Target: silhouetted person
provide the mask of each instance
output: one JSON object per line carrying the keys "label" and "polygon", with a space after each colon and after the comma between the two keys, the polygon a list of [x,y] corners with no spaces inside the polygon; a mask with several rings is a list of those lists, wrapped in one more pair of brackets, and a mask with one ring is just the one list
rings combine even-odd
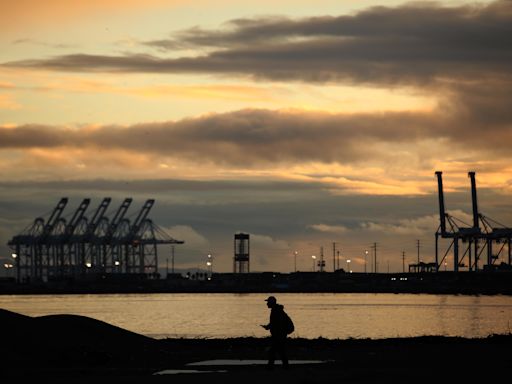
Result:
{"label": "silhouetted person", "polygon": [[270,320],[267,325],[262,325],[263,328],[270,331],[271,335],[271,344],[269,349],[268,364],[268,368],[272,369],[276,358],[276,354],[279,354],[284,368],[288,368],[288,360],[286,348],[286,344],[287,334],[290,332],[287,328],[287,317],[288,317],[284,311],[284,306],[279,304],[274,296],[270,296],[265,300],[267,303],[267,307],[271,309]]}

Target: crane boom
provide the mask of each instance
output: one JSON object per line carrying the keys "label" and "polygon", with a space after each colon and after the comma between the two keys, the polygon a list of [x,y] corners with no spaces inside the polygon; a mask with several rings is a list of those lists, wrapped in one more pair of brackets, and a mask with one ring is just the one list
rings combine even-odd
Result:
{"label": "crane boom", "polygon": [[438,183],[438,190],[439,204],[440,224],[442,236],[446,234],[446,217],[444,199],[443,185],[442,178],[442,172],[440,171],[436,171],[435,173],[437,177]]}
{"label": "crane boom", "polygon": [[68,198],[61,198],[61,199],[57,205],[54,209],[50,217],[44,226],[43,235],[47,235],[50,234],[53,228],[59,219],[68,201]]}
{"label": "crane boom", "polygon": [[107,197],[103,199],[103,200],[98,207],[89,223],[88,228],[88,232],[89,234],[94,233],[95,230],[98,224],[103,217],[111,201],[111,198]]}
{"label": "crane boom", "polygon": [[146,201],[134,222],[132,228],[132,232],[136,233],[140,227],[143,221],[145,220],[155,201],[154,199],[150,199]]}
{"label": "crane boom", "polygon": [[114,216],[110,224],[109,231],[110,235],[114,233],[117,226],[124,217],[132,201],[132,198],[125,198],[125,199]]}
{"label": "crane boom", "polygon": [[70,221],[67,225],[65,230],[66,234],[71,235],[73,232],[78,222],[83,218],[84,214],[88,207],[90,203],[90,200],[91,199],[87,198],[82,201],[78,208],[73,215],[72,219]]}
{"label": "crane boom", "polygon": [[479,217],[477,199],[477,192],[476,187],[475,172],[468,172],[468,177],[470,177],[471,181],[472,206],[473,212],[473,228],[479,228]]}

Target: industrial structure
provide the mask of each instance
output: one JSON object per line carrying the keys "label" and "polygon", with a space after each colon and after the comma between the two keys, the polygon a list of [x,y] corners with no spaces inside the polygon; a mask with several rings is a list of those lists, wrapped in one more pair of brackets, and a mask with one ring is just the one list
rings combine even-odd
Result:
{"label": "industrial structure", "polygon": [[47,219],[39,217],[23,231],[9,240],[8,246],[12,249],[16,264],[18,282],[47,281],[72,278],[77,279],[106,274],[141,274],[147,277],[158,277],[158,245],[167,244],[182,244],[185,242],[171,238],[147,216],[156,200],[148,199],[132,221],[126,216],[133,198],[126,198],[110,218],[106,213],[112,198],[105,197],[91,215],[86,215],[91,199],[85,198],[72,215],[63,215],[69,199],[64,197],[59,202]]}
{"label": "industrial structure", "polygon": [[[498,267],[497,261],[504,256],[505,248],[508,254],[507,262],[501,262],[509,267],[512,267],[511,252],[512,229],[501,224],[480,213],[478,205],[475,172],[467,172],[471,182],[472,214],[473,221],[472,225],[468,224],[446,212],[445,207],[442,176],[442,171],[436,171],[438,186],[440,225],[435,234],[435,264],[438,271],[440,265],[446,262],[448,254],[453,250],[453,270],[457,273],[462,267],[470,271],[477,271],[481,269],[494,269]],[[439,261],[439,238],[451,240],[442,258]]]}
{"label": "industrial structure", "polygon": [[249,234],[243,233],[236,233],[234,236],[234,258],[233,273],[250,273],[250,249]]}

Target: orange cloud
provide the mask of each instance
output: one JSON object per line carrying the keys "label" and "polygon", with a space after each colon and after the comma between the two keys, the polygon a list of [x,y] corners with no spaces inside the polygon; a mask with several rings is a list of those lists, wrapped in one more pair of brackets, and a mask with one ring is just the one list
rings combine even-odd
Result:
{"label": "orange cloud", "polygon": [[83,149],[58,147],[50,149],[31,149],[23,151],[6,151],[0,158],[0,173],[11,180],[20,179],[19,170],[23,169],[24,177],[36,180],[45,180],[55,178],[59,179],[92,178],[110,178],[116,175],[131,178],[141,178],[146,173],[153,176],[159,171],[158,165],[151,155],[141,154],[119,150],[113,150],[105,151],[91,148]]}
{"label": "orange cloud", "polygon": [[273,87],[241,86],[238,85],[219,84],[215,85],[194,85],[172,86],[158,86],[139,88],[131,88],[126,91],[128,93],[141,96],[152,97],[170,96],[175,95],[181,97],[208,99],[240,100],[247,101],[267,101],[273,99],[276,93],[280,93],[284,90]]}
{"label": "orange cloud", "polygon": [[5,94],[0,94],[0,109],[6,109],[11,110],[20,109],[21,105],[16,102],[12,96]]}

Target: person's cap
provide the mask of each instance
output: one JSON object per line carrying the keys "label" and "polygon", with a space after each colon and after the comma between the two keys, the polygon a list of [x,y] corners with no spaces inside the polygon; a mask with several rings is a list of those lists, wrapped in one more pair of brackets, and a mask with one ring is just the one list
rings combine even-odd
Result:
{"label": "person's cap", "polygon": [[269,302],[271,302],[276,303],[277,301],[275,297],[274,296],[270,296],[264,301]]}

